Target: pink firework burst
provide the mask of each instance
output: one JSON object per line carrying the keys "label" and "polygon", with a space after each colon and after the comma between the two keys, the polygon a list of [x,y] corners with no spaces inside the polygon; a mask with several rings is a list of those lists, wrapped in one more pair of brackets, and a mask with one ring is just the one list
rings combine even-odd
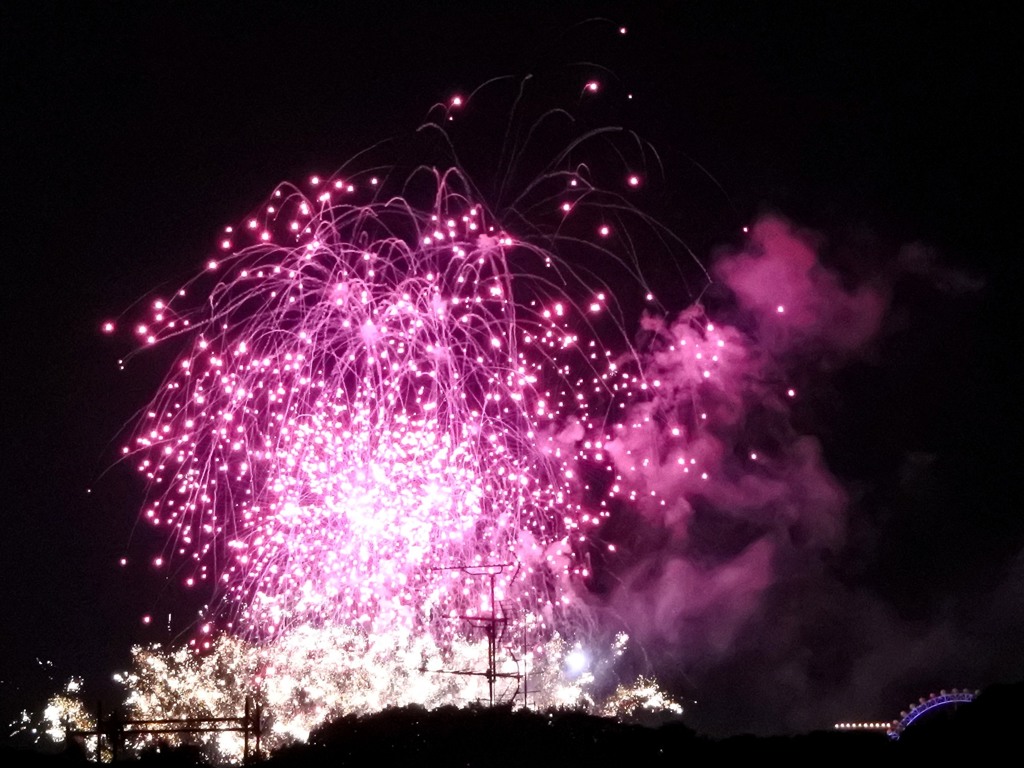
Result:
{"label": "pink firework burst", "polygon": [[579,620],[578,583],[588,576],[585,551],[608,509],[587,510],[588,474],[607,462],[601,449],[610,436],[602,408],[639,381],[625,343],[615,355],[597,342],[595,324],[611,324],[608,289],[594,290],[569,276],[552,252],[505,231],[470,193],[462,173],[430,171],[426,206],[385,192],[378,177],[312,178],[306,187],[280,186],[260,212],[224,234],[222,256],[169,300],[153,302],[152,317],[136,331],[148,345],[178,336],[185,347],[123,452],[136,460],[149,485],[144,517],[167,532],[176,555],[191,563],[185,583],[213,585],[219,611],[246,634],[266,639],[299,625],[342,624],[373,633],[429,634],[441,644],[480,618],[499,614],[518,628],[543,636]]}

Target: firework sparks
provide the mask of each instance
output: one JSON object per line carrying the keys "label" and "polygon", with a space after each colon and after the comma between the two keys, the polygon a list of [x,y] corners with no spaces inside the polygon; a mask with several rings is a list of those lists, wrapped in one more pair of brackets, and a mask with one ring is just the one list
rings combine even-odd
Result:
{"label": "firework sparks", "polygon": [[[715,319],[698,303],[672,316],[639,277],[637,221],[655,231],[647,242],[676,243],[654,220],[593,184],[595,175],[616,179],[624,194],[644,183],[624,154],[619,169],[599,174],[564,150],[510,207],[489,208],[459,165],[419,166],[411,174],[350,172],[278,187],[254,215],[225,230],[204,270],[169,296],[154,300],[148,317],[134,325],[140,348],[171,347],[176,357],[122,450],[147,481],[143,515],[167,542],[153,560],[206,600],[189,648],[137,648],[132,671],[121,674],[128,713],[145,718],[178,711],[183,717],[222,716],[255,690],[270,709],[271,744],[302,738],[328,718],[410,704],[437,706],[487,700],[545,707],[579,706],[616,717],[633,717],[642,709],[677,715],[680,707],[626,651],[627,634],[639,643],[644,665],[666,639],[685,638],[684,662],[729,645],[755,611],[787,539],[775,529],[797,530],[804,546],[826,548],[841,536],[842,496],[812,440],[787,427],[788,402],[797,396],[785,379],[785,356],[795,344],[811,344],[841,357],[870,340],[885,299],[868,290],[850,293],[817,268],[815,252],[781,220],[765,219],[748,231],[752,247],[719,261],[718,271],[755,333]],[[617,301],[631,292],[645,304],[634,323]],[[597,254],[631,282],[603,278]],[[216,753],[237,756],[237,744],[222,734]],[[717,539],[699,535],[701,524],[715,527]],[[862,322],[836,324],[836,313]]]}
{"label": "firework sparks", "polygon": [[[481,205],[467,203],[449,175],[437,176],[435,206],[423,213],[402,199],[358,204],[333,198],[355,193],[355,184],[312,179],[308,195],[295,188],[278,189],[260,217],[248,220],[249,243],[209,267],[215,282],[199,304],[190,304],[196,283],[153,303],[151,319],[136,330],[147,345],[181,335],[186,347],[123,453],[135,459],[151,490],[144,517],[169,533],[174,555],[193,560],[185,584],[215,583],[243,632],[263,638],[308,623],[357,626],[372,634],[399,632],[449,637],[461,619],[507,612],[541,633],[555,628],[557,615],[572,611],[574,579],[585,576],[578,545],[603,514],[585,514],[580,502],[580,461],[600,458],[601,434],[582,441],[597,428],[589,410],[591,390],[626,389],[639,380],[582,337],[587,325],[572,299],[529,277],[530,261],[550,264],[552,258],[497,228]],[[608,300],[599,292],[587,305],[598,314]]]}
{"label": "firework sparks", "polygon": [[[630,430],[628,405],[650,398],[661,383],[647,382],[608,281],[559,254],[559,244],[601,256],[636,277],[630,239],[619,237],[629,207],[621,196],[641,184],[635,161],[613,171],[621,192],[600,191],[591,172],[562,152],[499,216],[473,193],[474,185],[459,165],[419,168],[396,182],[396,172],[315,176],[300,185],[282,184],[240,225],[226,227],[203,271],[170,295],[152,301],[149,315],[133,325],[140,348],[171,346],[178,356],[121,451],[146,479],[143,518],[163,533],[167,546],[151,560],[207,600],[190,644],[212,654],[224,632],[259,656],[245,685],[269,693],[285,666],[279,649],[327,643],[338,633],[375,651],[349,667],[371,667],[390,678],[318,711],[318,715],[380,708],[401,702],[456,701],[436,676],[454,672],[463,683],[463,700],[488,698],[466,683],[488,659],[492,699],[527,698],[522,681],[531,674],[535,699],[562,705],[591,699],[582,690],[595,681],[565,662],[566,642],[587,643],[595,620],[586,598],[593,554],[616,549],[599,534],[617,500],[636,497],[608,448]],[[139,710],[154,677],[137,656],[131,708]],[[397,659],[425,678],[422,684],[395,686]],[[522,211],[546,211],[554,229],[546,235]],[[442,111],[465,110],[470,99],[456,96]],[[573,151],[604,133],[596,131],[569,143]],[[638,279],[633,292],[653,298]],[[510,682],[496,693],[494,679]]]}
{"label": "firework sparks", "polygon": [[[203,271],[169,295],[153,300],[147,317],[132,324],[139,348],[170,347],[176,356],[158,391],[136,420],[121,453],[146,479],[142,515],[167,542],[152,560],[206,600],[189,648],[137,647],[132,670],[117,677],[127,691],[125,708],[131,716],[222,716],[252,690],[271,708],[275,743],[300,738],[328,717],[413,703],[435,706],[498,698],[536,706],[597,706],[596,675],[625,651],[626,635],[617,628],[597,642],[589,582],[604,558],[617,558],[616,543],[602,531],[619,505],[667,505],[657,484],[644,480],[658,460],[647,443],[669,428],[680,473],[699,483],[709,478],[688,440],[702,429],[699,401],[656,413],[676,387],[700,387],[729,365],[728,337],[693,311],[688,331],[663,353],[692,358],[692,383],[666,379],[656,349],[640,357],[615,299],[632,291],[652,308],[657,302],[640,277],[632,218],[655,230],[659,226],[622,197],[642,185],[639,162],[615,151],[621,167],[600,172],[576,159],[586,140],[610,140],[600,129],[575,139],[552,162],[499,212],[485,204],[459,164],[419,167],[410,174],[349,172],[278,186],[254,214],[225,229]],[[602,277],[596,254],[632,278],[631,284]],[[456,106],[462,119],[471,99],[459,96],[442,106],[446,123]],[[614,178],[621,191],[600,190],[594,177]],[[213,744],[220,755],[236,754],[238,744]],[[653,240],[672,240],[660,229]]]}

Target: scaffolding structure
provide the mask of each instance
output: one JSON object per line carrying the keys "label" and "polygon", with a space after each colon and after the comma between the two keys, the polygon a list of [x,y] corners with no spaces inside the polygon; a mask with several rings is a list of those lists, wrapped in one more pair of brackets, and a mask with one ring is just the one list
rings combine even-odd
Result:
{"label": "scaffolding structure", "polygon": [[207,733],[234,732],[243,733],[243,762],[248,764],[260,759],[263,711],[262,705],[251,696],[246,696],[244,713],[234,717],[202,717],[147,719],[122,718],[117,713],[104,717],[101,704],[97,710],[96,728],[87,730],[64,729],[68,738],[95,738],[94,758],[97,763],[103,762],[104,754],[110,755],[110,762],[118,762],[125,754],[126,743],[141,737],[165,734],[196,735]]}

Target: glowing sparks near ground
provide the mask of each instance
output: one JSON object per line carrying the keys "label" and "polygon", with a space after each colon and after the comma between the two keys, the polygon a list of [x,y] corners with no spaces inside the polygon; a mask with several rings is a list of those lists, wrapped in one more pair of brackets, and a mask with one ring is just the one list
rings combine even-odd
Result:
{"label": "glowing sparks near ground", "polygon": [[[356,628],[315,628],[309,626],[297,629],[273,644],[257,647],[231,635],[221,635],[206,653],[198,654],[188,648],[135,647],[131,669],[114,677],[126,694],[122,716],[134,720],[234,720],[244,711],[246,691],[258,690],[263,712],[260,748],[265,755],[291,743],[305,741],[314,729],[341,716],[373,714],[388,708],[416,705],[430,709],[461,705],[487,698],[487,684],[484,677],[457,675],[430,667],[428,659],[441,657],[450,667],[470,667],[479,660],[480,644],[460,639],[442,650],[422,634],[397,653],[390,637],[368,637]],[[596,703],[589,690],[594,675],[579,669],[567,680],[563,668],[573,650],[559,637],[552,638],[531,668],[529,707],[541,711],[580,709],[612,717],[634,718],[639,709],[664,716],[682,711],[654,682],[640,677],[633,686],[620,685],[609,699]],[[64,692],[53,696],[36,724],[27,719],[20,726],[59,742],[67,729],[85,735],[82,742],[89,755],[96,754],[98,745],[108,761],[110,742],[96,745],[96,713],[87,710],[78,695],[79,681],[71,681]],[[171,737],[165,733],[138,734],[124,746],[133,754],[179,740],[200,744],[219,764],[240,763],[246,754],[245,734],[237,729]],[[614,650],[620,653],[628,639],[618,636]],[[516,665],[509,659],[500,670],[507,672]]]}

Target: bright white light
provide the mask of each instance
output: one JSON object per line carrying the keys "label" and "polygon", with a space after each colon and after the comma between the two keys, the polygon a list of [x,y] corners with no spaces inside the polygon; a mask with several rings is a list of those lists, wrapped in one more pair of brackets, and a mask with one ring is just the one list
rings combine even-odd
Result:
{"label": "bright white light", "polygon": [[587,666],[588,660],[582,649],[578,648],[568,654],[565,660],[568,673],[575,676],[583,672]]}

